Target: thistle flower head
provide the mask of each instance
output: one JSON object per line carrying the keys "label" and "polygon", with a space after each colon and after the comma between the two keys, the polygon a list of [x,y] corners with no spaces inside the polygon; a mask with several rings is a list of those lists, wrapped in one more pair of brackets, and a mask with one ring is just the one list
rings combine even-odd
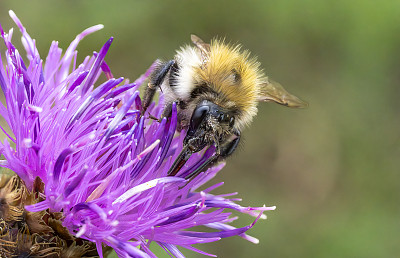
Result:
{"label": "thistle flower head", "polygon": [[[40,57],[35,43],[14,13],[9,12],[22,34],[22,42],[28,57],[24,59],[12,43],[12,29],[7,33],[0,27],[5,46],[5,64],[0,64],[0,85],[5,96],[5,104],[0,103],[0,113],[12,132],[0,145],[0,151],[5,159],[1,161],[1,166],[11,169],[19,176],[30,193],[36,192],[39,196],[32,201],[24,203],[27,212],[36,213],[47,211],[51,214],[63,214],[57,218],[72,236],[95,243],[98,252],[102,257],[102,245],[111,247],[122,257],[155,257],[150,248],[150,243],[155,242],[175,257],[183,257],[177,246],[205,254],[191,245],[209,242],[236,235],[253,242],[258,240],[245,234],[262,215],[263,211],[274,209],[274,207],[243,207],[234,202],[239,199],[229,199],[228,195],[213,195],[211,191],[223,184],[219,183],[206,189],[201,187],[219,172],[224,164],[208,169],[189,181],[183,178],[202,165],[214,152],[213,147],[201,153],[194,154],[178,176],[168,177],[167,172],[180,151],[185,133],[176,133],[177,119],[176,107],[174,105],[171,118],[158,122],[141,115],[141,101],[138,89],[154,69],[152,65],[137,81],[131,82],[123,78],[114,78],[105,58],[114,38],[109,39],[98,52],[85,58],[81,64],[76,64],[77,56],[76,46],[85,36],[102,28],[99,24],[80,33],[63,54],[56,41],[52,43],[45,61]],[[257,217],[253,224],[236,229],[228,224],[237,218],[231,216],[231,209]],[[161,94],[158,104],[153,103],[148,110],[153,116],[160,117],[163,109],[163,98]],[[40,192],[35,187],[39,179],[45,185]],[[194,226],[203,226],[213,230],[195,231]],[[98,81],[102,73],[106,79],[103,83]]]}

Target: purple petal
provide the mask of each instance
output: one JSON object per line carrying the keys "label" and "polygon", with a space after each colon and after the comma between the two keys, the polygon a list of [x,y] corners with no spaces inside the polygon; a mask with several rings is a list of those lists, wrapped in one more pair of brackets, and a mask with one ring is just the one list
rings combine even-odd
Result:
{"label": "purple petal", "polygon": [[122,119],[126,114],[129,109],[135,100],[139,95],[139,92],[135,92],[135,93],[121,108],[117,113],[113,120],[111,122],[104,136],[105,139],[107,140],[114,130],[117,125],[119,124]]}
{"label": "purple petal", "polygon": [[218,256],[208,253],[207,253],[191,246],[189,245],[180,245],[185,248],[193,251],[204,255],[213,257],[217,257]]}
{"label": "purple petal", "polygon": [[88,75],[89,71],[84,71],[79,74],[79,75],[71,85],[68,90],[68,93],[71,93],[77,86],[81,85],[81,84],[86,77]]}
{"label": "purple petal", "polygon": [[31,59],[39,54],[36,48],[34,40],[30,37],[25,28],[19,19],[11,9],[9,12],[10,17],[12,18],[19,28],[23,36],[23,42],[28,55]]}
{"label": "purple petal", "polygon": [[[100,66],[101,69],[105,75],[107,79],[109,79],[113,78],[113,76],[110,68],[105,61],[103,61]],[[98,55],[98,53],[94,53],[94,56],[97,57]]]}
{"label": "purple petal", "polygon": [[3,92],[3,93],[7,93],[8,90],[6,89],[8,88],[5,78],[3,74],[3,64],[1,60],[2,58],[0,53],[0,85]]}
{"label": "purple petal", "polygon": [[61,78],[65,78],[67,76],[73,54],[74,53],[76,48],[81,40],[88,35],[101,29],[104,27],[103,25],[99,24],[100,25],[96,25],[84,30],[83,32],[76,36],[76,38],[72,41],[70,45],[66,51],[64,56],[61,62],[60,75]]}
{"label": "purple petal", "polygon": [[119,84],[123,79],[124,78],[121,78],[117,79],[111,79],[105,83],[104,83],[95,89],[86,99],[74,114],[71,118],[66,128],[68,129],[71,125],[79,119],[90,105],[96,100],[100,98],[100,97],[112,88]]}
{"label": "purple petal", "polygon": [[37,212],[48,209],[49,207],[49,202],[45,200],[45,201],[40,202],[32,205],[29,205],[25,206],[25,209],[31,212]]}
{"label": "purple petal", "polygon": [[86,78],[82,88],[82,95],[84,95],[93,84],[95,79],[96,74],[97,74],[100,67],[112,43],[113,39],[113,37],[111,37],[104,45],[101,49],[96,59],[94,64],[90,70],[89,73]]}
{"label": "purple petal", "polygon": [[163,248],[165,249],[163,250],[169,251],[172,255],[172,257],[181,258],[185,258],[185,257],[179,250],[175,245],[159,242],[159,245]]}
{"label": "purple petal", "polygon": [[58,180],[61,172],[62,167],[66,158],[75,151],[75,148],[71,147],[62,151],[55,163],[53,170],[53,180],[56,181]]}
{"label": "purple petal", "polygon": [[106,99],[114,98],[120,94],[129,90],[138,85],[135,84],[137,83],[131,83],[117,88],[111,91],[105,98]]}
{"label": "purple petal", "polygon": [[3,132],[9,139],[15,143],[16,143],[16,140],[9,135],[4,129],[1,125],[0,128]]}
{"label": "purple petal", "polygon": [[81,183],[84,176],[88,168],[86,166],[73,180],[66,188],[64,192],[64,195],[67,196],[71,194],[71,192],[75,190],[79,185]]}
{"label": "purple petal", "polygon": [[178,215],[172,216],[168,218],[169,219],[165,221],[157,225],[157,226],[161,226],[173,223],[179,221],[181,221],[192,216],[193,215],[200,209],[200,206],[196,204],[191,207],[186,208],[185,210],[181,210]]}
{"label": "purple petal", "polygon": [[181,178],[175,177],[165,177],[163,178],[158,178],[136,186],[130,189],[122,195],[117,198],[113,203],[114,204],[120,203],[126,200],[134,195],[155,187],[158,184],[162,184],[178,182],[184,182],[185,180]]}

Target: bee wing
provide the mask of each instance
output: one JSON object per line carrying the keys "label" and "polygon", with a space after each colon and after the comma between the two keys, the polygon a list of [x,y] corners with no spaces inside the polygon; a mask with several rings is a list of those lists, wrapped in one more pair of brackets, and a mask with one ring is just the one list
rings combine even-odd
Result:
{"label": "bee wing", "polygon": [[260,91],[258,100],[260,101],[267,102],[272,101],[279,104],[289,107],[296,108],[304,108],[308,106],[308,103],[307,103],[295,96],[291,94],[284,89],[282,85],[277,82],[268,79],[268,82],[262,84],[260,88]]}
{"label": "bee wing", "polygon": [[196,46],[196,47],[200,49],[203,54],[207,56],[210,51],[210,44],[206,43],[200,38],[197,36],[193,34],[191,36],[191,40]]}

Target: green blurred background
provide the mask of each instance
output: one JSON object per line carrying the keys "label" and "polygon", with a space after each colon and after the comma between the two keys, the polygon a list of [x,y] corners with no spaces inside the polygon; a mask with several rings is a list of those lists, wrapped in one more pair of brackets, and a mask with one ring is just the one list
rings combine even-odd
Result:
{"label": "green blurred background", "polygon": [[[78,47],[80,59],[101,47],[108,37],[114,36],[115,40],[106,59],[116,77],[123,76],[135,79],[157,58],[170,59],[179,46],[190,43],[189,34],[195,33],[207,41],[216,35],[225,37],[229,41],[241,43],[260,59],[267,74],[284,85],[289,91],[308,101],[311,106],[305,110],[294,110],[271,104],[260,104],[258,115],[251,127],[243,132],[245,145],[230,160],[214,182],[226,181],[220,192],[238,192],[243,199],[243,205],[276,205],[278,210],[267,213],[268,220],[258,222],[249,233],[260,239],[260,244],[255,245],[237,237],[226,239],[214,244],[203,245],[198,247],[221,257],[398,257],[400,250],[399,158],[400,154],[399,142],[400,122],[399,116],[400,78],[400,1],[321,1],[317,0],[295,1],[106,1],[55,1],[45,0],[27,1],[1,0],[0,5],[0,22],[4,28],[16,27],[8,16],[8,9],[14,10],[37,43],[41,56],[45,57],[52,40],[58,40],[64,51],[74,36],[89,26],[100,23],[106,25],[103,30],[87,37]],[[251,223],[252,217],[243,216],[233,224],[242,227]],[[182,250],[189,257],[204,257],[188,251]],[[162,250],[156,250],[161,257],[168,257]],[[14,37],[15,43],[20,36],[19,31]]]}

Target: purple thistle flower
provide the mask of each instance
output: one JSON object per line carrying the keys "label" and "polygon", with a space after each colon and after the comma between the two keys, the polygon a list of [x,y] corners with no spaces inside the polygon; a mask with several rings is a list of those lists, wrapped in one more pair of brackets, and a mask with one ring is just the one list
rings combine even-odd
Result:
{"label": "purple thistle flower", "polygon": [[[243,207],[226,197],[231,195],[214,195],[210,192],[223,184],[217,184],[207,189],[198,190],[221,170],[224,164],[220,164],[201,173],[190,181],[183,178],[199,167],[213,154],[214,148],[193,155],[178,175],[174,177],[167,176],[168,170],[181,150],[185,133],[176,133],[177,120],[176,107],[172,109],[172,117],[159,122],[140,116],[141,104],[138,89],[152,72],[154,66],[150,67],[145,74],[132,83],[122,78],[114,78],[109,67],[104,60],[113,38],[109,39],[99,52],[85,58],[82,64],[76,65],[77,44],[87,35],[101,29],[102,25],[93,26],[77,36],[63,55],[56,41],[52,43],[45,62],[40,57],[34,41],[11,10],[10,15],[22,33],[22,42],[27,53],[26,63],[11,42],[13,31],[6,33],[0,28],[6,48],[6,64],[0,66],[0,85],[5,96],[6,106],[0,103],[0,113],[13,133],[0,144],[0,150],[5,159],[1,161],[1,166],[11,169],[22,179],[27,187],[32,190],[36,176],[41,178],[45,186],[43,201],[26,207],[29,212],[38,212],[48,209],[52,212],[63,212],[62,223],[74,236],[94,242],[102,258],[102,244],[112,247],[121,257],[155,257],[150,248],[151,242],[156,242],[174,257],[183,257],[177,245],[203,254],[210,255],[194,248],[193,244],[212,242],[227,237],[238,235],[256,244],[258,240],[245,234],[266,211],[276,207]],[[229,210],[250,214],[256,218],[252,224],[241,228],[235,228],[228,224],[235,219]],[[161,117],[164,99],[161,94],[158,106],[154,102],[147,110],[154,116]],[[214,229],[202,232],[191,229],[196,226],[203,226]],[[102,72],[108,80],[101,83],[96,82]]]}

